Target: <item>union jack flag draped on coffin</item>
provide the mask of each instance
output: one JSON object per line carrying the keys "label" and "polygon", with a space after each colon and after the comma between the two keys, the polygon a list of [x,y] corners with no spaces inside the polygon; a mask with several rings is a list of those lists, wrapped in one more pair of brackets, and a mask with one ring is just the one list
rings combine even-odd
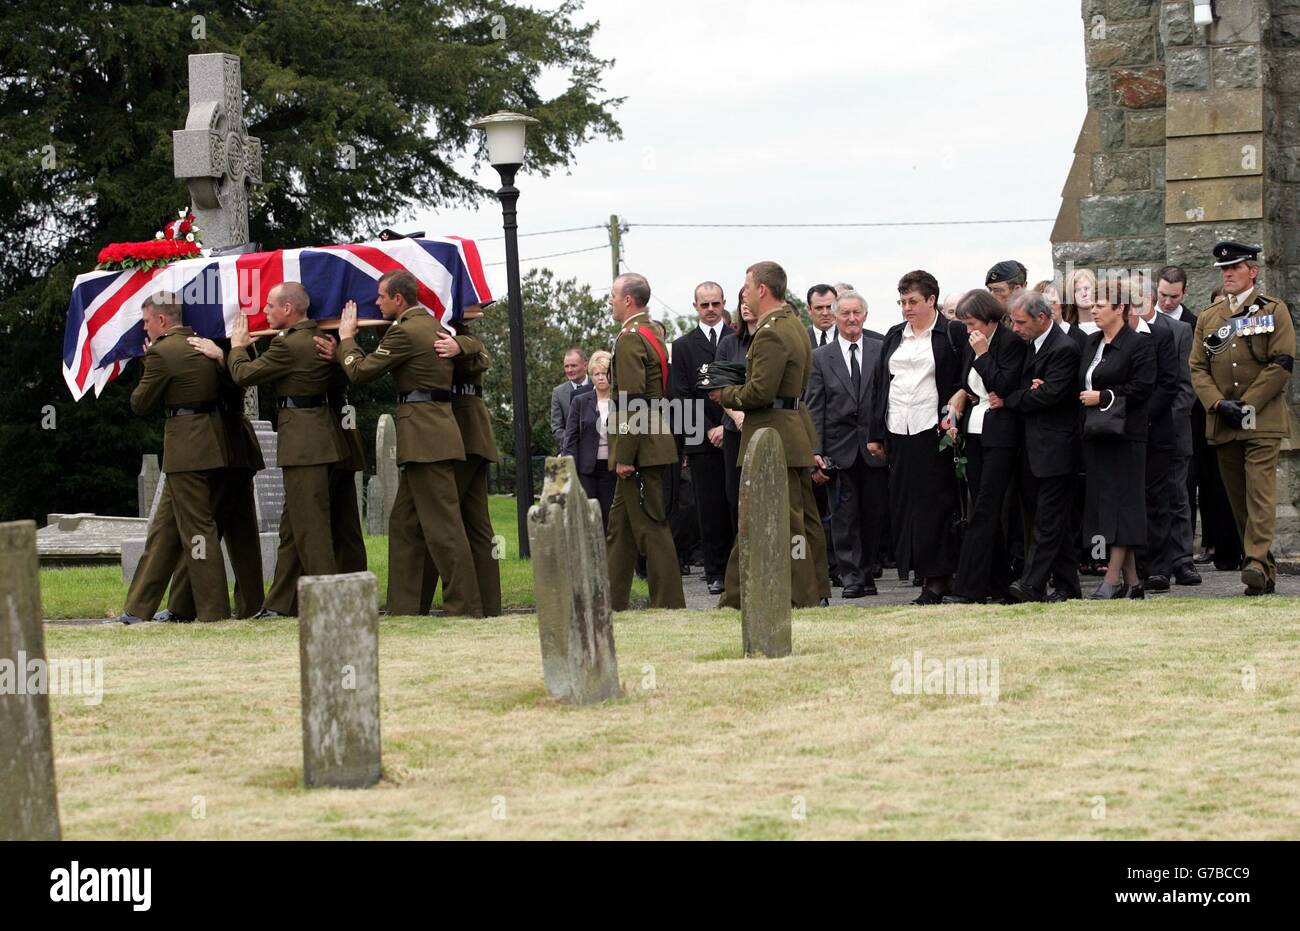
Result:
{"label": "union jack flag draped on coffin", "polygon": [[250,331],[267,327],[264,309],[271,288],[285,280],[300,281],[311,295],[311,318],[337,318],[348,300],[357,302],[360,318],[380,318],[376,303],[378,278],[387,271],[405,269],[417,277],[420,300],[442,320],[459,321],[466,307],[493,301],[475,243],[459,237],[380,241],[185,260],[149,270],[97,271],[77,276],[68,308],[63,351],[63,374],[70,391],[78,401],[93,387],[97,396],[119,374],[130,358],[144,355],[143,300],[160,290],[180,294],[184,307],[184,322],[201,336],[227,338],[238,313],[248,314]]}

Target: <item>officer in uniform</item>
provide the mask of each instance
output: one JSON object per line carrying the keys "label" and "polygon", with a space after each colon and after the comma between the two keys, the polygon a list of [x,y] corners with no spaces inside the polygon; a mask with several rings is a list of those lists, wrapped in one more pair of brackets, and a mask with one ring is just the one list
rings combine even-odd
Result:
{"label": "officer in uniform", "polygon": [[1197,394],[1207,412],[1206,436],[1214,449],[1245,553],[1241,576],[1246,596],[1273,593],[1277,574],[1271,547],[1275,523],[1276,475],[1281,440],[1290,436],[1290,416],[1284,392],[1291,375],[1296,347],[1294,328],[1287,304],[1266,295],[1257,287],[1260,248],[1224,241],[1213,248],[1216,267],[1222,270],[1225,298],[1210,306],[1197,320],[1190,359],[1191,378]]}
{"label": "officer in uniform", "polygon": [[[251,618],[263,609],[264,579],[254,493],[254,476],[265,464],[255,432],[245,415],[244,390],[234,383],[224,363],[226,352],[210,339],[193,336],[187,340],[191,345],[222,365],[218,404],[229,452],[228,466],[215,476],[214,514],[219,537],[223,541],[235,576],[234,599],[234,617]],[[168,608],[154,615],[154,620],[168,622],[194,621],[196,611],[186,565],[182,561],[173,576],[168,594]]]}
{"label": "officer in uniform", "polygon": [[285,500],[280,523],[280,545],[275,579],[263,610],[256,617],[286,616],[293,613],[292,599],[282,579],[294,569],[308,575],[330,575],[337,571],[331,522],[331,470],[349,453],[339,423],[330,407],[328,391],[335,368],[318,358],[314,338],[318,331],[317,321],[307,317],[311,297],[299,282],[284,282],[271,289],[265,313],[276,333],[265,350],[254,359],[249,352],[252,341],[245,316],[238,316],[232,329],[229,366],[233,380],[242,387],[271,384],[277,396],[277,461],[283,473]]}
{"label": "officer in uniform", "polygon": [[194,330],[183,325],[180,300],[171,292],[159,292],[146,299],[143,306],[144,327],[150,342],[143,359],[144,371],[130,398],[133,412],[142,416],[161,404],[166,416],[162,469],[166,479],[160,502],[148,529],[145,551],[128,592],[125,610],[115,621],[130,625],[152,617],[179,561],[185,561],[199,621],[213,621],[229,617],[230,606],[213,505],[217,475],[230,462],[227,441],[218,410],[220,367],[187,343]]}
{"label": "officer in uniform", "polygon": [[[791,559],[791,601],[796,607],[827,606],[830,593],[825,542],[811,480],[816,439],[811,417],[802,402],[811,375],[811,349],[807,334],[796,314],[785,304],[786,274],[777,263],[760,262],[746,270],[745,302],[759,317],[758,327],[747,355],[746,382],[740,386],[727,386],[709,394],[726,409],[745,411],[738,457],[742,462],[751,436],[762,427],[774,428],[781,437],[786,457],[792,540],[802,539],[807,549],[802,558]],[[741,607],[739,549],[745,540],[738,538],[729,557],[724,590],[718,607]]]}
{"label": "officer in uniform", "polygon": [[447,333],[434,315],[418,301],[418,282],[409,271],[391,271],[379,278],[377,303],[384,318],[393,321],[376,350],[368,355],[356,344],[357,310],[355,303],[348,302],[340,320],[338,358],[352,384],[368,383],[391,371],[397,384],[399,405],[395,417],[400,478],[389,526],[389,584],[387,608],[390,615],[411,615],[419,613],[426,553],[444,579],[443,610],[452,615],[482,617],[483,609],[473,559],[461,515],[454,466],[465,459],[465,449],[451,405],[455,362],[438,354],[435,343]]}
{"label": "officer in uniform", "polygon": [[680,571],[663,493],[669,467],[678,463],[677,445],[669,422],[654,407],[666,397],[669,375],[667,356],[661,335],[653,326],[646,308],[651,295],[649,283],[640,274],[628,273],[615,278],[609,295],[613,318],[622,327],[615,341],[610,372],[612,402],[608,465],[619,475],[610,510],[607,543],[612,608],[617,611],[627,610],[638,554],[645,557],[651,607],[673,609],[686,607]]}
{"label": "officer in uniform", "polygon": [[[487,480],[489,464],[499,461],[487,407],[483,399],[483,376],[490,367],[490,358],[480,339],[469,331],[467,322],[481,317],[483,312],[478,304],[465,309],[455,337],[443,336],[434,345],[441,356],[454,359],[455,369],[452,391],[452,408],[465,449],[466,461],[454,463],[461,514],[473,560],[485,617],[493,617],[501,614],[501,591],[499,557],[494,545],[495,535],[490,516]],[[439,577],[438,569],[427,556],[421,598],[421,613],[428,613]]]}

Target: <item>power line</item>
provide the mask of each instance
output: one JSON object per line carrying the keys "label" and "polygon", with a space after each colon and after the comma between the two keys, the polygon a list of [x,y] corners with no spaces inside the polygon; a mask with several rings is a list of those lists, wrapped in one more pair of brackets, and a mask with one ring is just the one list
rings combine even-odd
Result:
{"label": "power line", "polygon": [[1026,218],[1022,219],[997,219],[975,220],[871,222],[837,223],[646,223],[628,222],[628,228],[697,228],[720,229],[749,228],[861,228],[884,227],[918,227],[988,225],[1055,222],[1055,218]]}
{"label": "power line", "polygon": [[[577,231],[601,229],[604,230],[609,228],[605,224],[594,225],[552,230],[548,230],[517,234],[518,238],[522,238],[534,236],[550,235]],[[481,237],[476,241],[496,241],[503,240],[505,236],[495,236],[491,237]]]}
{"label": "power line", "polygon": [[[520,264],[550,258],[577,254],[609,249],[607,244],[601,244],[601,245],[580,249],[548,254],[520,259]],[[506,265],[505,261],[484,263],[487,267]]]}

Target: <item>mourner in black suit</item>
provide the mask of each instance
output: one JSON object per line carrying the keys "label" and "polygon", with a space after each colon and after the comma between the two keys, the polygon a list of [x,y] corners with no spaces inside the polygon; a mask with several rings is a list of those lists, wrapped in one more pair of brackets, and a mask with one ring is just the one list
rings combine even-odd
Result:
{"label": "mourner in black suit", "polygon": [[[823,346],[833,344],[837,338],[837,328],[835,322],[835,309],[838,289],[828,284],[818,284],[811,287],[806,294],[806,304],[812,324],[806,327],[813,352]],[[832,513],[836,506],[831,497],[832,490],[830,483],[824,481],[814,483],[814,496],[817,503],[825,537],[829,571],[831,584],[838,586],[844,584],[837,563],[837,555],[834,543],[833,522]]]}
{"label": "mourner in black suit", "polygon": [[721,594],[728,560],[734,538],[727,502],[725,464],[723,454],[725,414],[721,408],[696,387],[695,379],[702,365],[714,362],[719,344],[729,329],[723,321],[725,300],[721,286],[705,281],[696,287],[694,304],[699,320],[699,326],[672,342],[671,368],[674,397],[691,406],[692,422],[678,425],[683,451],[688,459],[700,535],[703,563],[710,594]]}
{"label": "mourner in black suit", "polygon": [[1010,311],[1013,329],[1028,345],[1019,387],[1000,402],[1021,416],[1024,433],[1024,454],[1021,460],[1022,501],[1033,528],[1022,577],[1010,586],[1009,597],[1018,602],[1044,600],[1050,576],[1056,585],[1052,601],[1080,597],[1075,544],[1070,537],[1069,515],[1079,458],[1077,375],[1080,357],[1077,345],[1056,326],[1050,306],[1039,292],[1028,291],[1015,298]]}
{"label": "mourner in black suit", "polygon": [[961,387],[951,400],[951,435],[962,434],[969,499],[966,526],[952,595],[945,596],[944,603],[983,603],[988,597],[1005,598],[1010,581],[1010,555],[1002,523],[1003,507],[1018,467],[1020,442],[1020,424],[1017,415],[1006,407],[991,409],[990,399],[993,394],[1006,398],[1019,387],[1027,344],[1003,324],[1005,311],[1001,303],[985,290],[974,290],[961,297],[955,309],[955,318],[968,329],[968,341],[962,352]]}
{"label": "mourner in black suit", "polygon": [[865,317],[865,300],[855,291],[840,292],[836,303],[837,339],[814,351],[806,401],[818,438],[814,451],[819,470],[813,481],[828,479],[832,484],[831,498],[836,502],[832,526],[834,547],[845,599],[878,594],[874,581],[879,539],[888,502],[888,474],[885,461],[868,453],[872,398],[881,344],[864,336],[861,325]]}
{"label": "mourner in black suit", "polygon": [[598,501],[600,505],[603,526],[607,530],[610,509],[617,485],[617,474],[609,469],[607,420],[611,397],[608,373],[611,357],[610,353],[602,350],[592,354],[587,370],[595,390],[576,394],[572,399],[561,454],[574,457],[579,479],[587,496]]}
{"label": "mourner in black suit", "polygon": [[872,406],[871,450],[877,456],[887,453],[890,471],[891,526],[899,572],[915,571],[925,584],[916,604],[935,604],[948,592],[958,556],[957,532],[958,492],[952,449],[940,449],[939,422],[960,382],[960,348],[967,340],[965,325],[943,318],[935,304],[939,291],[937,280],[925,270],[905,274],[898,286],[904,322],[891,327],[882,343]]}
{"label": "mourner in black suit", "polygon": [[[1136,571],[1135,548],[1145,544],[1147,529],[1144,476],[1146,464],[1147,402],[1156,384],[1155,341],[1128,327],[1130,308],[1125,282],[1113,281],[1100,288],[1092,312],[1100,331],[1091,335],[1079,368],[1080,399],[1084,407],[1082,447],[1087,477],[1087,493],[1083,529],[1083,545],[1098,559],[1107,546],[1110,551],[1105,579],[1090,598],[1103,599],[1145,596]],[[1091,436],[1088,418],[1119,417],[1118,400],[1124,400],[1123,433],[1119,436]]]}

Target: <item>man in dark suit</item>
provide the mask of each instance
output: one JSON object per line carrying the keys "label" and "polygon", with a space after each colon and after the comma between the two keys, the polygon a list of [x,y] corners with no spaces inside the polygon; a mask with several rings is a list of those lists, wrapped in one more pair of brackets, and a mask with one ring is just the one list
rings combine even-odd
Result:
{"label": "man in dark suit", "polygon": [[695,288],[694,306],[699,320],[698,326],[672,343],[671,361],[673,396],[681,401],[684,410],[689,405],[691,415],[675,426],[683,440],[682,449],[688,460],[700,535],[704,569],[710,595],[720,595],[723,591],[727,560],[732,546],[733,536],[726,494],[726,482],[722,451],[724,427],[722,409],[695,385],[695,379],[702,366],[714,361],[718,345],[727,330],[723,321],[725,299],[722,286],[707,280]]}
{"label": "man in dark suit", "polygon": [[806,294],[808,313],[811,323],[807,328],[811,345],[814,350],[835,340],[836,336],[835,313],[836,289],[827,284],[816,284]]}
{"label": "man in dark suit", "polygon": [[573,396],[578,393],[592,390],[592,383],[587,374],[587,355],[577,347],[566,351],[563,362],[566,380],[553,389],[549,412],[551,429],[555,439],[557,453],[563,445],[568,415]]}
{"label": "man in dark suit", "polygon": [[1021,472],[1022,503],[1033,527],[1032,544],[1026,557],[1024,572],[1009,588],[1009,599],[1016,602],[1044,601],[1049,575],[1055,578],[1056,590],[1049,599],[1056,601],[1081,597],[1074,541],[1069,532],[1069,511],[1080,454],[1078,431],[1078,375],[1080,356],[1077,345],[1054,324],[1050,306],[1037,291],[1021,291],[1009,307],[1014,332],[1029,343],[1020,387],[1004,399],[990,393],[991,406],[1004,405],[1020,414],[1024,424],[1024,453]]}
{"label": "man in dark suit", "polygon": [[888,473],[885,461],[872,456],[867,449],[871,419],[871,400],[881,344],[864,336],[861,327],[866,315],[866,301],[855,291],[840,292],[836,303],[837,339],[814,351],[806,401],[819,440],[813,449],[818,470],[813,479],[821,484],[831,481],[836,504],[832,538],[846,599],[878,594],[874,580],[881,531],[888,502]]}
{"label": "man in dark suit", "polygon": [[[1138,331],[1148,333],[1155,341],[1156,384],[1148,403],[1148,436],[1146,450],[1146,472],[1147,542],[1137,553],[1137,569],[1146,591],[1168,591],[1171,567],[1168,555],[1168,543],[1171,530],[1171,493],[1169,485],[1169,473],[1178,447],[1175,426],[1175,414],[1179,404],[1180,374],[1185,370],[1190,385],[1190,371],[1187,361],[1179,362],[1179,340],[1174,327],[1186,327],[1155,312],[1155,285],[1148,277],[1140,281],[1140,301],[1130,313],[1129,325]],[[1190,338],[1184,338],[1185,351],[1190,354]]]}
{"label": "man in dark suit", "polygon": [[[845,282],[838,282],[831,286],[837,295],[857,290],[852,284]],[[866,338],[878,341],[882,341],[884,337],[880,332],[867,328],[864,323],[862,331],[862,335]],[[869,315],[869,307],[865,302],[864,297],[864,314]]]}
{"label": "man in dark suit", "polygon": [[1198,317],[1183,306],[1187,280],[1185,271],[1177,266],[1168,266],[1160,270],[1156,284],[1156,306],[1161,316],[1172,322],[1186,325],[1185,338],[1178,343],[1177,349],[1180,366],[1180,391],[1174,426],[1177,442],[1169,476],[1173,514],[1168,549],[1173,578],[1180,585],[1198,585],[1202,580],[1193,563],[1193,554],[1197,501],[1197,459],[1205,444],[1205,413],[1191,384],[1188,358]]}

